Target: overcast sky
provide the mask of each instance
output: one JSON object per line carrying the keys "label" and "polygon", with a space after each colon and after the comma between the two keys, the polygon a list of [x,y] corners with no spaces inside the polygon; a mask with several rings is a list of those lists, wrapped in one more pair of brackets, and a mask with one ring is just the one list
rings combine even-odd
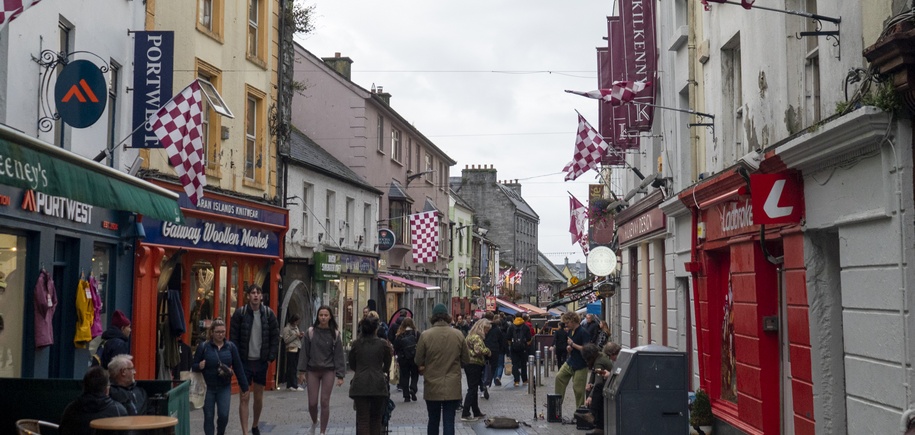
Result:
{"label": "overcast sky", "polygon": [[588,184],[599,182],[593,170],[570,182],[564,182],[561,170],[572,157],[579,111],[592,125],[597,126],[597,101],[562,92],[566,89],[589,91],[597,88],[595,47],[606,45],[606,16],[611,14],[612,1],[584,0],[382,0],[303,0],[316,6],[315,31],[309,36],[296,38],[304,47],[319,57],[332,57],[336,51],[353,60],[351,79],[362,87],[381,86],[392,95],[390,106],[456,161],[450,176],[459,176],[466,165],[495,165],[500,180],[520,180],[523,197],[539,215],[539,249],[554,262],[585,260],[579,245],[570,243],[568,190],[586,204]]}

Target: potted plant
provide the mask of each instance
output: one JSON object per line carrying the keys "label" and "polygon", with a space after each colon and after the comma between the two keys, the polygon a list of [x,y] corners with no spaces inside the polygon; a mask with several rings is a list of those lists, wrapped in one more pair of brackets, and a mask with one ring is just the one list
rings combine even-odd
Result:
{"label": "potted plant", "polygon": [[690,408],[690,416],[689,423],[691,427],[691,434],[708,435],[712,435],[712,413],[711,406],[708,394],[704,390],[700,389],[696,391],[695,399]]}

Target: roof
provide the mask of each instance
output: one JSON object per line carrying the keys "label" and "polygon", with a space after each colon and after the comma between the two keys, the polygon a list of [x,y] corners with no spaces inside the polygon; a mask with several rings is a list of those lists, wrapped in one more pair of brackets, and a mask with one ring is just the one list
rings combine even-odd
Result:
{"label": "roof", "polygon": [[544,281],[549,281],[566,282],[566,277],[562,273],[562,271],[546,257],[543,253],[538,251],[538,256],[539,262],[538,271],[543,271],[545,275],[550,275],[548,276],[539,276],[537,277]]}
{"label": "roof", "polygon": [[412,203],[413,199],[406,193],[404,188],[398,180],[392,179],[389,189],[388,193],[389,199],[398,200],[405,200]]}
{"label": "roof", "polygon": [[510,188],[500,183],[497,183],[498,188],[510,199],[517,210],[539,220],[539,216],[526,202],[523,198]]}
{"label": "roof", "polygon": [[293,128],[290,137],[290,159],[299,164],[312,170],[372,192],[382,196],[383,192],[369,184],[360,176],[334,157],[301,131]]}
{"label": "roof", "polygon": [[451,197],[454,199],[456,204],[471,211],[475,211],[473,207],[465,200],[451,187],[450,192]]}

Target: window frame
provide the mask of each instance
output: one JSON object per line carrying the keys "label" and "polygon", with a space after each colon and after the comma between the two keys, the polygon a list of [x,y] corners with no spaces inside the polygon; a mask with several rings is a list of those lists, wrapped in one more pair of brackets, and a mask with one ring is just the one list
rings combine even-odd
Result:
{"label": "window frame", "polygon": [[[196,9],[197,17],[195,24],[197,30],[223,44],[224,27],[223,23],[224,11],[224,0],[202,0],[198,0]],[[208,1],[210,2],[210,25],[207,26],[201,22],[202,18],[203,6]]]}
{"label": "window frame", "polygon": [[[207,130],[204,135],[205,140],[204,145],[204,156],[206,164],[206,175],[209,177],[221,178],[221,168],[219,163],[221,150],[221,136],[222,118],[212,106],[206,98],[204,98],[204,118],[207,124]],[[195,67],[197,78],[202,78],[212,84],[218,93],[221,85],[221,70],[206,62],[196,57],[195,62]]]}
{"label": "window frame", "polygon": [[402,162],[403,155],[402,142],[401,138],[402,134],[400,130],[396,128],[391,128],[391,159],[398,163]]}
{"label": "window frame", "polygon": [[377,143],[377,151],[382,154],[384,154],[385,147],[384,146],[384,116],[378,113],[376,129]]}
{"label": "window frame", "polygon": [[[266,123],[266,94],[258,89],[246,84],[245,101],[245,122],[244,120],[245,132],[243,178],[243,184],[252,187],[259,188],[263,188],[265,184],[264,179],[268,163],[268,156],[265,149]],[[253,177],[248,177],[248,155],[249,137],[250,133],[248,124],[250,115],[252,111],[254,112],[254,137],[252,161]],[[254,105],[253,110],[250,103],[253,99]],[[256,164],[260,159],[260,165]]]}
{"label": "window frame", "polygon": [[[265,70],[267,66],[266,59],[267,44],[266,43],[266,9],[268,2],[267,0],[248,0],[248,10],[246,24],[246,58]],[[252,23],[251,16],[252,9],[256,9],[255,17],[257,21]],[[252,25],[255,39],[252,53],[252,43],[251,39]]]}

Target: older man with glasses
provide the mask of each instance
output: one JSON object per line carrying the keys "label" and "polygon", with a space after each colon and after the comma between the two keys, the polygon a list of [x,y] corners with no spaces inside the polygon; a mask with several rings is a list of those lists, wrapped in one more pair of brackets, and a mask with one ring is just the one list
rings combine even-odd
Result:
{"label": "older man with glasses", "polygon": [[145,415],[147,412],[147,392],[142,388],[136,385],[135,375],[136,369],[132,360],[132,356],[128,354],[121,354],[113,357],[109,364],[108,369],[110,380],[110,395],[113,400],[122,404],[126,409],[129,415]]}

